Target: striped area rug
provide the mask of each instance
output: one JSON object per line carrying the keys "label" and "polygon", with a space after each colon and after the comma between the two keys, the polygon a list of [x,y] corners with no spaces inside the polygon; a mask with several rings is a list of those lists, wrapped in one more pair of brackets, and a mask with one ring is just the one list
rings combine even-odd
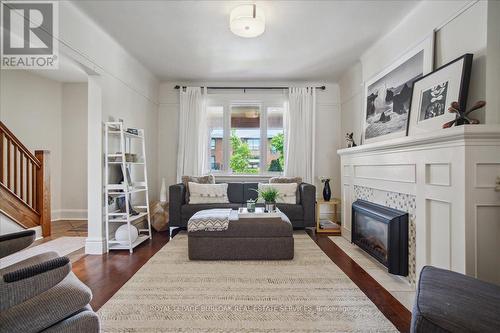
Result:
{"label": "striped area rug", "polygon": [[179,234],[146,263],[98,312],[104,332],[367,332],[395,332],[395,328],[376,307],[358,288],[317,246],[306,233],[295,233],[295,259],[290,261],[189,261],[187,254],[187,234]]}

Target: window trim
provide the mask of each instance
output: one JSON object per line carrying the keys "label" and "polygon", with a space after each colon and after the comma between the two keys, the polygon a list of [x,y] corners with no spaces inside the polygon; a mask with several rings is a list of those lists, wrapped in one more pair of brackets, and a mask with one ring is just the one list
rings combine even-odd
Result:
{"label": "window trim", "polygon": [[[274,176],[278,176],[284,173],[280,172],[267,171],[267,150],[268,146],[267,139],[268,113],[267,108],[286,108],[286,94],[231,94],[227,94],[209,94],[207,98],[207,107],[223,107],[223,154],[221,170],[211,170],[210,164],[208,165],[210,173],[220,177],[243,177],[258,177],[268,178]],[[245,174],[233,173],[229,166],[229,161],[231,122],[231,110],[233,106],[249,106],[259,106],[260,128],[260,161],[259,166],[260,172],[257,174]]]}

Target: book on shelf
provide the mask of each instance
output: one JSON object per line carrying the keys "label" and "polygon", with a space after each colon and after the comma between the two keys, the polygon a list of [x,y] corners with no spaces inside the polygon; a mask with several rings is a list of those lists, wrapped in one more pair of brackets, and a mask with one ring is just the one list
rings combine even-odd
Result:
{"label": "book on shelf", "polygon": [[340,229],[340,225],[329,220],[320,220],[319,224],[321,229],[330,230],[336,230]]}

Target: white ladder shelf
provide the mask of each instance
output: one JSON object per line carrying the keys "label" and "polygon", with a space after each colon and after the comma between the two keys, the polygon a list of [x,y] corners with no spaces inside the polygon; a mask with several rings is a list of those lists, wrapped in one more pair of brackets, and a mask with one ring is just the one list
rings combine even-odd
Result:
{"label": "white ladder shelf", "polygon": [[[105,190],[106,200],[110,197],[115,198],[124,197],[125,211],[115,210],[110,210],[110,205],[106,201],[106,212],[105,216],[107,251],[112,250],[128,250],[132,254],[134,248],[148,239],[152,239],[147,179],[147,172],[144,130],[138,128],[138,134],[129,133],[125,129],[122,122],[105,122]],[[125,224],[128,226],[128,241],[117,241],[114,236],[110,236],[111,225],[115,226],[119,226]],[[133,140],[139,140],[141,161],[139,162],[130,162],[126,160],[126,154],[131,152]],[[119,165],[123,178],[123,182],[119,184],[110,184],[110,166]],[[135,241],[132,241],[131,228],[134,222],[142,219],[146,219],[146,228],[138,229],[139,235]],[[109,153],[109,146],[111,137],[115,137],[119,139],[120,153]],[[132,166],[135,171],[142,169],[142,176],[145,181],[131,182]],[[132,194],[144,193],[144,202],[136,203],[132,207]],[[131,215],[130,208],[139,213],[136,215]]]}

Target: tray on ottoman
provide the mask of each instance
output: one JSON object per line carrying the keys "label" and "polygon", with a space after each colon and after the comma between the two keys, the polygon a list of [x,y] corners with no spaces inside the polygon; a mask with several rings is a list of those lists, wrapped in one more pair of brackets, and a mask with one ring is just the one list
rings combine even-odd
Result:
{"label": "tray on ottoman", "polygon": [[194,260],[288,260],[293,259],[294,253],[293,228],[288,218],[282,213],[281,217],[275,217],[235,218],[231,219],[227,230],[221,231],[202,231],[188,232],[188,247],[189,259]]}

